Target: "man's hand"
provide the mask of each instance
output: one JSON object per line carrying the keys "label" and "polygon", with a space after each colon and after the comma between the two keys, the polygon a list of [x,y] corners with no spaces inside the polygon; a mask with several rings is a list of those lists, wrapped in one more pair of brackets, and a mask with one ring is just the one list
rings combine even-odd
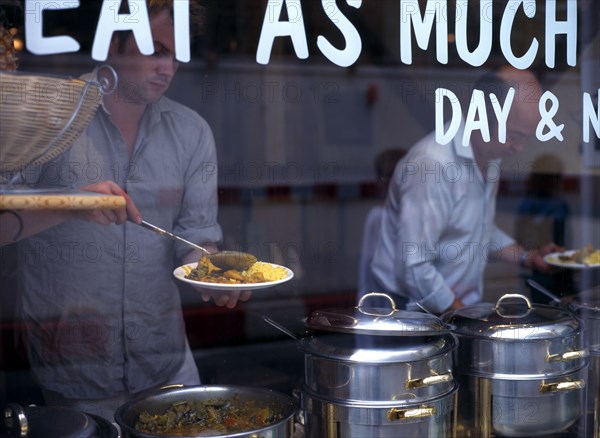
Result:
{"label": "man's hand", "polygon": [[207,303],[212,298],[215,304],[220,307],[224,306],[230,309],[234,308],[239,301],[246,302],[251,296],[251,291],[228,291],[230,292],[215,291],[199,288],[194,288],[201,293],[202,300]]}
{"label": "man's hand", "polygon": [[460,299],[457,298],[456,297],[450,307],[443,312],[441,313],[445,313],[445,312],[457,310],[463,307],[464,307],[464,305]]}
{"label": "man's hand", "polygon": [[556,268],[548,264],[544,260],[544,256],[550,253],[555,252],[563,252],[565,249],[562,247],[552,242],[551,242],[535,250],[529,251],[526,256],[524,262],[524,267],[536,270],[540,272],[550,272],[556,270]]}
{"label": "man's hand", "polygon": [[17,216],[6,214],[0,215],[0,246],[24,239],[72,219],[79,219],[98,223],[106,226],[111,223],[122,224],[129,218],[137,223],[141,222],[141,214],[127,193],[112,181],[106,181],[84,187],[82,190],[106,194],[123,196],[127,202],[125,208],[109,210],[23,210],[17,212]]}
{"label": "man's hand", "polygon": [[98,183],[82,187],[81,190],[112,195],[122,196],[126,199],[126,204],[125,208],[113,209],[91,210],[82,210],[73,212],[73,218],[79,219],[104,225],[107,225],[112,223],[121,224],[125,223],[128,217],[136,223],[141,223],[141,215],[133,201],[126,192],[113,181],[104,181]]}

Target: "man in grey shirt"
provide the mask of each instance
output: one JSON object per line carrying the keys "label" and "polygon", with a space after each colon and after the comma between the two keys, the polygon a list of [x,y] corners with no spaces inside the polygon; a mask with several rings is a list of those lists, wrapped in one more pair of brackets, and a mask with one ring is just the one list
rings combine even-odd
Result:
{"label": "man in grey shirt", "polygon": [[[24,214],[24,236],[31,236],[19,244],[21,293],[20,311],[26,323],[29,353],[33,374],[41,385],[48,403],[73,406],[111,419],[115,409],[133,395],[155,386],[170,383],[199,384],[198,373],[186,339],[179,294],[172,276],[174,264],[198,260],[198,255],[134,224],[143,218],[195,242],[213,244],[223,238],[217,220],[217,159],[213,135],[206,121],[193,111],[163,96],[176,72],[172,7],[165,1],[148,1],[148,7],[155,51],[151,56],[141,55],[131,34],[115,35],[111,43],[108,62],[118,74],[118,88],[113,95],[104,97],[103,103],[85,132],[67,152],[41,169],[39,182],[70,185],[80,189],[125,196],[128,204],[123,210],[48,211]],[[250,295],[231,294],[215,297],[216,304],[233,307],[239,299],[246,300]],[[203,300],[209,300],[210,294],[203,290]]]}

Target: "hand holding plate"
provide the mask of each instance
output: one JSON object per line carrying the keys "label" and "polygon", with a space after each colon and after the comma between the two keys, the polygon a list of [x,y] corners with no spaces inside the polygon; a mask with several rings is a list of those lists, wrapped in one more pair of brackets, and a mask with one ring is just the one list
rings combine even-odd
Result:
{"label": "hand holding plate", "polygon": [[234,308],[239,301],[244,302],[248,300],[251,296],[252,292],[250,290],[238,291],[228,291],[226,292],[214,291],[199,287],[194,286],[194,288],[200,292],[203,301],[206,302],[210,301],[211,298],[218,307],[226,307],[230,309]]}

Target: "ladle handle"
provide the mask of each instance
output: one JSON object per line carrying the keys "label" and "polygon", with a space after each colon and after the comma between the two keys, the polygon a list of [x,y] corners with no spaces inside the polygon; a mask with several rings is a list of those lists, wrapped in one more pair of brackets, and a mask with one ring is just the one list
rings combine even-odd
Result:
{"label": "ladle handle", "polygon": [[435,314],[431,312],[423,305],[418,301],[416,301],[415,304],[424,312],[433,316],[437,316]]}
{"label": "ladle handle", "polygon": [[170,238],[183,243],[197,250],[199,250],[206,254],[212,254],[208,250],[179,236],[178,236],[163,229],[152,224],[142,220],[138,225],[139,225],[154,232]]}
{"label": "ladle handle", "polygon": [[262,319],[267,323],[289,336],[295,340],[298,340],[298,336],[294,333],[285,327],[268,317],[264,315],[262,315]]}
{"label": "ladle handle", "polygon": [[531,279],[528,279],[527,281],[529,285],[538,291],[542,293],[557,303],[561,303],[561,300],[555,295],[547,289],[535,281]]}

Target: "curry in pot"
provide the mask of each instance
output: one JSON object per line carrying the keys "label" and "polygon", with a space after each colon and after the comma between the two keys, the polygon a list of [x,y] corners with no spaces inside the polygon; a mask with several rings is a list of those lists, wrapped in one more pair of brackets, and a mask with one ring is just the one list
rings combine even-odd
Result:
{"label": "curry in pot", "polygon": [[263,405],[259,405],[254,401],[240,401],[237,396],[230,400],[218,399],[195,401],[184,400],[173,403],[163,413],[153,414],[145,411],[140,414],[135,426],[136,430],[146,433],[169,436],[190,436],[194,435],[203,436],[219,435],[245,432],[260,429],[282,420],[282,415]]}

